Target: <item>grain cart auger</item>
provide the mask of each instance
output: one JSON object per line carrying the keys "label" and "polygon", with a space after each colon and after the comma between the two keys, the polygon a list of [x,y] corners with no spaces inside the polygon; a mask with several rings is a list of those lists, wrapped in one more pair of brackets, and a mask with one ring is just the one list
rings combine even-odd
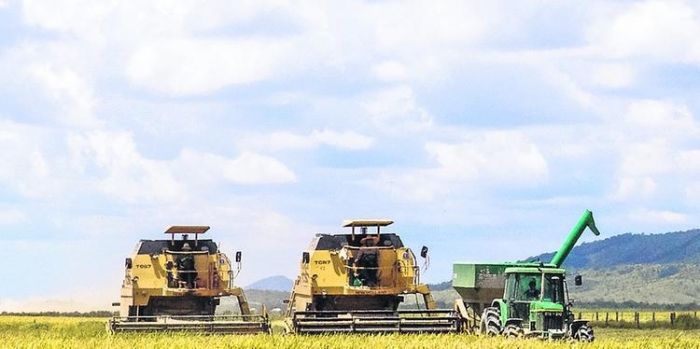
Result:
{"label": "grain cart auger", "polygon": [[[218,249],[218,245],[211,240],[198,239],[210,228],[206,226],[171,226],[164,234],[170,234],[170,239],[154,240],[141,240],[137,243],[133,255],[125,260],[125,276],[121,289],[121,302],[112,304],[120,307],[120,316],[110,319],[107,325],[110,332],[172,331],[181,331],[236,334],[241,333],[269,333],[270,328],[267,314],[263,306],[261,314],[252,315],[242,289],[233,285],[233,280],[241,266],[241,252],[236,253],[236,271],[228,257]],[[221,297],[236,296],[240,310],[240,315],[215,315],[215,310]],[[175,234],[182,234],[182,239],[175,239]],[[194,239],[190,239],[189,235],[194,235]]]}
{"label": "grain cart auger", "polygon": [[[594,337],[593,330],[586,320],[576,320],[569,301],[565,273],[561,266],[587,226],[596,235],[600,234],[596,226],[591,212],[586,210],[581,218],[550,263],[532,262],[498,263],[454,263],[453,287],[462,298],[455,301],[455,306],[464,320],[463,324],[466,331],[486,333],[490,335],[521,336],[529,336],[545,338],[570,338],[582,341],[593,341]],[[575,285],[581,285],[581,276],[575,276]]]}
{"label": "grain cart auger", "polygon": [[[419,282],[419,266],[412,250],[404,246],[399,236],[394,233],[386,233],[379,230],[394,222],[390,220],[352,220],[344,222],[344,227],[351,227],[351,232],[347,234],[317,234],[301,257],[300,274],[296,279],[287,306],[285,323],[286,331],[301,334],[348,333],[444,333],[460,331],[460,319],[452,308],[437,310],[428,286]],[[419,309],[399,309],[399,305],[410,296],[414,296]],[[421,257],[426,257],[427,246],[421,250]],[[418,301],[419,295],[423,297],[422,304]]]}

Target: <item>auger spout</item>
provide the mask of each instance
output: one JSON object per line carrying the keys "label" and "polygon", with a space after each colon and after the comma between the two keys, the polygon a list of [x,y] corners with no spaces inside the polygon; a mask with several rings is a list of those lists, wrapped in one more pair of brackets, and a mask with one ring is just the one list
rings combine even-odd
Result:
{"label": "auger spout", "polygon": [[600,233],[597,228],[591,211],[586,210],[563,244],[559,251],[554,256],[551,261],[551,264],[553,264],[558,268],[560,267],[571,251],[585,229],[587,226],[596,236],[601,234]]}

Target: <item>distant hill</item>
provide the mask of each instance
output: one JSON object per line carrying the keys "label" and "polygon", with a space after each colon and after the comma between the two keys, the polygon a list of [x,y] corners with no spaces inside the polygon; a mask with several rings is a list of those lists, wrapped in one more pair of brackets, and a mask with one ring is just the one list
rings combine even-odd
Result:
{"label": "distant hill", "polygon": [[[615,236],[599,241],[584,243],[574,248],[563,265],[569,268],[591,269],[610,268],[623,265],[646,264],[693,263],[700,263],[700,229],[679,232],[671,232],[663,234],[633,234],[629,233]],[[546,262],[550,261],[555,252],[551,252],[532,257],[527,260],[540,260]]]}
{"label": "distant hill", "polygon": [[293,284],[292,280],[284,276],[272,276],[257,281],[243,288],[246,290],[260,290],[277,291],[290,292],[292,288]]}

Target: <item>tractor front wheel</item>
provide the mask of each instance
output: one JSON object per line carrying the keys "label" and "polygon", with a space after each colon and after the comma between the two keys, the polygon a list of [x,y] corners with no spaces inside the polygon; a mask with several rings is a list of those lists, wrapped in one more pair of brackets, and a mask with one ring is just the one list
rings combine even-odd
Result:
{"label": "tractor front wheel", "polygon": [[501,326],[501,317],[500,310],[495,307],[488,307],[484,309],[482,314],[481,325],[481,332],[486,334],[492,336],[500,335],[502,331]]}
{"label": "tractor front wheel", "polygon": [[503,331],[503,335],[506,337],[511,338],[520,338],[524,336],[524,331],[522,327],[516,324],[510,324],[506,325]]}
{"label": "tractor front wheel", "polygon": [[573,337],[574,339],[583,342],[593,342],[595,337],[594,338],[594,333],[593,328],[586,325],[581,325],[576,332]]}

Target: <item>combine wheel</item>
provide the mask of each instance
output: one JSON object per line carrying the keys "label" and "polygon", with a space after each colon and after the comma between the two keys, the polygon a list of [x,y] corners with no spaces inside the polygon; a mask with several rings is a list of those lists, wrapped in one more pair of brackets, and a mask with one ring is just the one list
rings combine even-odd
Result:
{"label": "combine wheel", "polygon": [[595,337],[594,338],[594,333],[593,328],[586,325],[581,325],[576,332],[573,337],[574,339],[583,342],[593,342]]}
{"label": "combine wheel", "polygon": [[520,338],[524,336],[524,331],[522,327],[516,324],[507,324],[503,331],[503,335],[506,337],[511,338]]}
{"label": "combine wheel", "polygon": [[484,309],[482,314],[481,327],[481,332],[486,334],[490,336],[495,336],[501,334],[501,326],[500,309],[493,307],[488,307]]}

